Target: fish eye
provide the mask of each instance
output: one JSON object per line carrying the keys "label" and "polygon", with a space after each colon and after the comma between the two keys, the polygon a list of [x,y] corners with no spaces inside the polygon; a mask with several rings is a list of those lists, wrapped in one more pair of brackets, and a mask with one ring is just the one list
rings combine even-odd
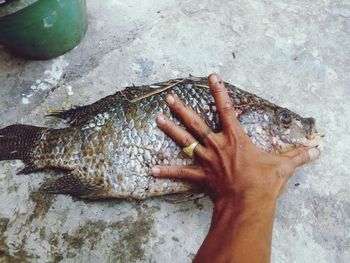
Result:
{"label": "fish eye", "polygon": [[283,110],[278,113],[279,122],[280,121],[284,126],[288,126],[290,125],[292,121],[292,117],[291,116],[287,111]]}

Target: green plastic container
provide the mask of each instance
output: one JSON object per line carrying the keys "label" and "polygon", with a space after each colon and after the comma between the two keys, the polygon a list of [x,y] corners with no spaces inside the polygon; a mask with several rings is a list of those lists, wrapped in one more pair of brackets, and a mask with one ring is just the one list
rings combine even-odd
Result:
{"label": "green plastic container", "polygon": [[81,40],[87,29],[86,0],[8,0],[0,6],[0,43],[11,52],[17,55],[33,59],[48,59],[56,57],[75,47]]}

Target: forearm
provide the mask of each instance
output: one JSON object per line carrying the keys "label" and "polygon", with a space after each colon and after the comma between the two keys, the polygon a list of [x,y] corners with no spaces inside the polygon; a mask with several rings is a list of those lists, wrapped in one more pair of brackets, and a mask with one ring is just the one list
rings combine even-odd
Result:
{"label": "forearm", "polygon": [[261,263],[269,262],[271,250],[272,229],[273,225],[275,210],[275,200],[259,200],[255,202],[249,202],[245,200],[240,200],[236,198],[236,200],[224,200],[217,202],[214,206],[212,222],[209,232],[196,257],[194,262],[218,262]]}

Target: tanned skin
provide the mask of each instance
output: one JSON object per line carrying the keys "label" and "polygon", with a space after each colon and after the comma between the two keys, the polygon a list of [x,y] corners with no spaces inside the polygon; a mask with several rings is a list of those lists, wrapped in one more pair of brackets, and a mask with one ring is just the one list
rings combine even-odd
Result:
{"label": "tanned skin", "polygon": [[[269,154],[256,147],[242,129],[235,115],[232,103],[225,89],[223,82],[218,75],[212,74],[209,78],[209,85],[214,98],[222,127],[222,131],[218,133],[211,132],[195,149],[196,166],[156,166],[152,168],[152,173],[155,177],[179,179],[186,179],[205,187],[214,205],[211,226],[208,234],[197,254],[193,262],[204,263],[208,262],[263,263],[270,262],[272,231],[277,199],[283,192],[288,180],[299,166],[317,159],[320,153],[316,148],[301,147],[279,155]],[[157,123],[159,127],[182,147],[187,146],[193,142],[205,132],[208,128],[204,121],[188,106],[176,96],[172,94],[165,97],[165,102],[171,110],[182,122],[186,126],[186,130],[179,126],[163,115],[158,116]]]}

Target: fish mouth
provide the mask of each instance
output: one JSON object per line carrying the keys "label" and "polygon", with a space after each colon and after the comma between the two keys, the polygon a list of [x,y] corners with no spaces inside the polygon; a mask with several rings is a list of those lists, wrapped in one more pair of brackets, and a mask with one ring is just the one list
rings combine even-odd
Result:
{"label": "fish mouth", "polygon": [[306,138],[309,140],[319,139],[325,136],[325,134],[321,133],[318,132],[316,128],[316,121],[314,118],[310,117],[308,118],[304,118],[302,121],[303,125],[305,128]]}
{"label": "fish mouth", "polygon": [[309,147],[316,147],[320,145],[321,145],[321,141],[324,136],[325,138],[325,134],[324,133],[316,132],[311,133],[313,134],[309,134],[305,136],[294,138],[284,137],[280,137],[280,138],[284,143],[289,144],[301,145]]}
{"label": "fish mouth", "polygon": [[306,138],[310,141],[316,142],[320,142],[321,139],[325,137],[325,134],[323,133],[316,132],[309,136],[306,136]]}
{"label": "fish mouth", "polygon": [[316,124],[316,120],[314,118],[310,117],[308,118],[303,118],[302,120],[302,124],[305,130],[306,136],[307,139],[311,139],[314,134],[317,134],[317,131],[315,125]]}
{"label": "fish mouth", "polygon": [[321,150],[323,149],[323,143],[322,138],[325,137],[325,134],[317,132],[311,135],[306,137],[306,138],[302,143],[303,146],[311,147],[315,147]]}
{"label": "fish mouth", "polygon": [[326,136],[324,135],[326,134],[321,133],[316,130],[316,121],[314,118],[310,117],[311,118],[304,118],[302,121],[305,128],[306,137],[307,141],[303,143],[305,146],[316,147],[322,147],[321,139]]}

